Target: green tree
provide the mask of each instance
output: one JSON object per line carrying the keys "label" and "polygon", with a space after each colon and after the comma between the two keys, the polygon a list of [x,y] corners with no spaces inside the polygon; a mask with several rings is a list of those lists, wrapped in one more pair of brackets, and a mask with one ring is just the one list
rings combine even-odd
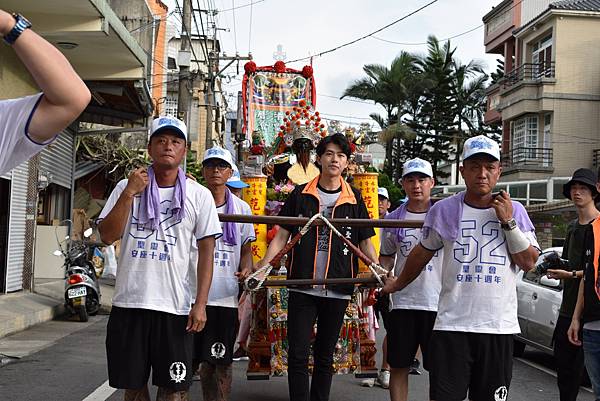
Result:
{"label": "green tree", "polygon": [[[404,115],[407,96],[407,88],[418,71],[416,63],[417,59],[414,55],[403,51],[394,59],[389,67],[378,64],[369,64],[364,66],[363,70],[367,76],[354,81],[345,90],[341,98],[348,97],[364,100],[370,100],[384,108],[386,115],[382,116],[374,112],[370,116],[383,130],[398,122],[399,116]],[[390,136],[385,143],[386,155],[384,170],[389,176],[393,175],[394,166],[393,147],[398,138]]]}

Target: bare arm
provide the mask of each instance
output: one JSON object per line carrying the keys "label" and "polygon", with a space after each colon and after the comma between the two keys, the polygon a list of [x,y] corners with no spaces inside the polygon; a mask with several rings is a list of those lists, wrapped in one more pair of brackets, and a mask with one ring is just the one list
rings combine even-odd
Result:
{"label": "bare arm", "polygon": [[253,260],[252,262],[251,243],[250,241],[241,247],[240,262],[239,271],[235,273],[239,280],[241,281],[245,280],[252,270]]}
{"label": "bare arm", "polygon": [[[511,199],[507,192],[501,190],[501,195],[495,197],[491,205],[494,209],[500,223],[505,224],[513,218],[513,207]],[[514,263],[526,272],[534,268],[537,259],[539,255],[539,251],[534,247],[530,245],[528,248],[516,253],[511,253],[511,258]],[[518,233],[522,236],[524,234]],[[510,250],[510,243],[509,245],[509,252]]]}
{"label": "bare arm", "polygon": [[212,281],[214,258],[215,239],[212,235],[197,241],[198,251],[196,294],[195,302],[188,319],[186,330],[190,332],[199,332],[203,330],[206,322],[206,305],[208,301],[208,295]]}
{"label": "bare arm", "polygon": [[[79,76],[75,72],[65,57],[51,44],[28,28],[20,36],[13,45],[14,50],[34,79],[44,94],[43,98],[35,112],[29,126],[29,133],[34,141],[41,142],[46,142],[65,128],[80,115],[90,101],[90,92]],[[15,26],[15,20],[10,14],[0,9],[0,36],[5,36]]]}
{"label": "bare arm", "polygon": [[123,191],[120,196],[114,207],[105,218],[101,220],[98,226],[101,241],[107,245],[111,245],[122,237],[129,215],[133,203],[134,195],[128,191]]}
{"label": "bare arm", "polygon": [[256,264],[255,268],[258,269],[262,267],[267,265],[280,250],[286,245],[290,235],[290,232],[285,229],[280,227],[275,236],[270,243],[263,259],[259,260]]}
{"label": "bare arm", "polygon": [[98,229],[102,242],[109,245],[122,237],[129,215],[133,201],[135,195],[143,191],[147,185],[148,179],[146,171],[143,167],[131,173],[126,187],[121,194],[115,205],[104,219],[98,224]]}
{"label": "bare arm", "polygon": [[408,257],[405,263],[405,265],[399,277],[395,278],[388,278],[382,291],[384,293],[392,293],[401,290],[417,278],[421,273],[426,265],[436,253],[425,248],[420,244],[419,244],[413,248]]}
{"label": "bare arm", "polygon": [[371,261],[376,262],[378,261],[378,257],[374,247],[370,239],[370,237],[359,242],[359,247],[360,249]]}
{"label": "bare arm", "polygon": [[527,272],[535,267],[535,263],[539,255],[539,250],[531,245],[529,248],[519,253],[511,254],[511,257],[514,263],[526,272]]}
{"label": "bare arm", "polygon": [[380,253],[379,260],[379,264],[384,268],[389,271],[391,271],[392,270],[394,266],[395,258],[394,256],[390,256],[382,255]]}
{"label": "bare arm", "polygon": [[579,338],[579,334],[581,327],[581,318],[583,313],[584,305],[584,280],[581,280],[578,292],[577,302],[575,307],[570,326],[567,333],[570,342],[575,345],[580,346],[582,345],[581,339]]}

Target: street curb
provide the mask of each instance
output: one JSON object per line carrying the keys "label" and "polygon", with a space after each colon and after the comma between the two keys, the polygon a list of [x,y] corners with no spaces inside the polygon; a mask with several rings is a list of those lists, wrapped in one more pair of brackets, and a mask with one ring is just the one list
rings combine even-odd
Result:
{"label": "street curb", "polygon": [[48,321],[65,314],[65,309],[63,303],[52,298],[42,295],[30,293],[22,293],[14,296],[8,295],[3,297],[3,301],[8,301],[12,304],[2,305],[3,313],[0,314],[0,339],[11,334],[21,331],[38,324]]}

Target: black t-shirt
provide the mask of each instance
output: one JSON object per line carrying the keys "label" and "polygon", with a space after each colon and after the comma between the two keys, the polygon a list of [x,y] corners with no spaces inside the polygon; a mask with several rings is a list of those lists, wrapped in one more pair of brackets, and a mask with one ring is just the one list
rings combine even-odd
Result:
{"label": "black t-shirt", "polygon": [[[562,258],[568,259],[570,270],[584,270],[584,245],[585,231],[589,224],[580,225],[577,219],[572,221],[569,225],[563,249]],[[571,279],[572,278],[563,280],[563,297],[560,309],[559,314],[566,317],[571,318],[574,312],[576,304],[580,282],[581,278]]]}

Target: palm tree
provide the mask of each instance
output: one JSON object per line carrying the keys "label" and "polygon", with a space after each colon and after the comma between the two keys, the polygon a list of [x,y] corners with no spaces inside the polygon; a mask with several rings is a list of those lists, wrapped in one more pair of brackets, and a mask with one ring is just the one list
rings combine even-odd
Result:
{"label": "palm tree", "polygon": [[[405,105],[407,97],[407,88],[414,76],[418,72],[416,63],[417,58],[409,53],[402,51],[392,62],[390,67],[377,64],[364,65],[363,70],[367,76],[354,81],[346,89],[341,98],[348,97],[364,100],[370,100],[384,108],[386,115],[382,116],[377,113],[373,113],[369,116],[384,130],[391,125],[397,123],[405,111]],[[399,137],[389,136],[385,143],[386,151],[386,158],[384,170],[391,178],[394,169],[393,146]]]}

